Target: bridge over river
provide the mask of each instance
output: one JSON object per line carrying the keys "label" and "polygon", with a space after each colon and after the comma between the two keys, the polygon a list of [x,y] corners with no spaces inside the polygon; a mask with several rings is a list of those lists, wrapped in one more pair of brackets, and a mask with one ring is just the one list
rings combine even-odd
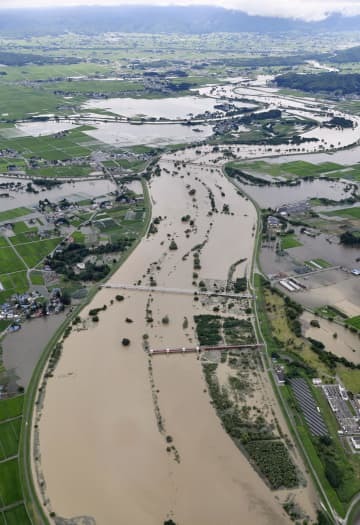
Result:
{"label": "bridge over river", "polygon": [[240,344],[238,345],[230,345],[208,346],[184,347],[153,349],[148,350],[150,355],[173,354],[197,353],[199,354],[203,352],[216,351],[243,350],[241,349],[258,349],[264,346],[261,344]]}
{"label": "bridge over river", "polygon": [[230,292],[211,290],[213,291],[192,289],[170,288],[157,286],[137,285],[118,283],[108,283],[100,286],[104,288],[116,289],[120,289],[134,291],[142,291],[158,293],[164,293],[177,294],[190,295],[215,296],[225,297],[229,298],[238,299],[254,299],[254,296],[248,293],[243,294],[239,294]]}

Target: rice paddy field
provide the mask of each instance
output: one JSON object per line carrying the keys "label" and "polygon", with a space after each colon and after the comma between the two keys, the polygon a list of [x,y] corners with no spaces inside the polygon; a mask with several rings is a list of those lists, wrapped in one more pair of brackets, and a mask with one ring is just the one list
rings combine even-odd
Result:
{"label": "rice paddy field", "polygon": [[[31,269],[35,269],[43,259],[51,253],[58,245],[62,239],[61,237],[55,237],[43,239],[40,238],[37,227],[30,227],[22,220],[12,223],[12,228],[14,235],[8,237],[0,236],[0,281],[1,285],[0,294],[0,304],[7,300],[14,294],[21,294],[26,292],[29,288],[30,284],[37,285],[45,284],[41,272],[31,273],[30,280],[28,280],[27,271]],[[7,217],[11,221],[12,217],[19,218],[31,210],[24,208],[16,208],[7,212],[3,212],[3,217]]]}
{"label": "rice paddy field", "polygon": [[52,252],[61,241],[61,238],[57,237],[57,238],[46,239],[35,242],[27,243],[19,245],[16,248],[18,252],[29,267],[34,267],[38,265],[48,254]]}
{"label": "rice paddy field", "polygon": [[287,234],[281,237],[281,250],[285,250],[297,247],[302,246],[302,243],[298,240],[294,234]]}
{"label": "rice paddy field", "polygon": [[[51,135],[47,135],[36,137],[28,136],[12,138],[13,128],[4,128],[0,129],[0,149],[12,149],[17,151],[26,158],[37,157],[50,161],[57,161],[89,156],[93,150],[99,148],[101,143],[89,137],[84,132],[95,128],[89,126],[83,126],[70,130],[65,134],[56,138]],[[88,169],[85,170],[74,166],[74,173],[84,174],[88,174]],[[65,174],[67,170],[62,171],[59,167],[61,173]],[[44,170],[46,175],[48,170]]]}
{"label": "rice paddy field", "polygon": [[352,327],[359,331],[360,331],[360,315],[353,317],[346,320],[346,324],[350,327]]}
{"label": "rice paddy field", "polygon": [[31,213],[31,210],[27,208],[23,207],[17,207],[19,208],[14,208],[10,210],[0,212],[0,222],[6,221],[7,220],[11,221],[10,220],[27,215]]}
{"label": "rice paddy field", "polygon": [[21,294],[26,292],[29,286],[25,269],[24,271],[13,272],[6,274],[0,275],[0,281],[5,290],[0,291],[0,303],[5,301],[15,293]]}
{"label": "rice paddy field", "polygon": [[126,236],[132,237],[139,234],[142,230],[143,226],[143,219],[145,215],[145,208],[141,205],[134,207],[124,206],[120,208],[106,211],[107,212],[102,212],[96,215],[95,220],[100,232],[106,234],[110,239],[112,243]]}
{"label": "rice paddy field", "polygon": [[283,163],[271,163],[260,160],[247,162],[237,164],[237,167],[246,171],[262,174],[270,175],[274,177],[284,177],[290,179],[312,177],[319,177],[324,176],[336,179],[344,178],[356,181],[360,181],[360,164],[355,164],[352,166],[345,166],[331,162],[325,162],[317,164],[300,160]]}
{"label": "rice paddy field", "polygon": [[20,271],[25,269],[25,265],[10,246],[8,247],[4,247],[0,248],[0,275],[5,274],[16,272]]}
{"label": "rice paddy field", "polygon": [[19,440],[22,420],[23,396],[17,396],[12,398],[0,400],[0,524],[9,525],[31,525],[23,502],[23,498],[19,472],[18,455]]}
{"label": "rice paddy field", "polygon": [[334,216],[347,218],[354,219],[360,219],[360,207],[354,207],[350,208],[347,208],[336,210],[330,212],[326,212],[326,215],[330,216]]}

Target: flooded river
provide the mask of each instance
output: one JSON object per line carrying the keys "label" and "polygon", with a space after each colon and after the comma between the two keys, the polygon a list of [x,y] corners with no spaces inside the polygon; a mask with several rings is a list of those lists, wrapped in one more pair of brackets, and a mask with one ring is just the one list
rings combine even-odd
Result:
{"label": "flooded river", "polygon": [[[200,362],[194,355],[149,358],[143,347],[164,348],[197,344],[193,315],[213,312],[213,306],[193,296],[200,280],[225,283],[231,265],[241,260],[234,277],[249,275],[253,254],[257,217],[252,203],[238,193],[221,171],[222,149],[229,149],[237,159],[275,156],[277,163],[286,154],[312,152],[348,145],[359,140],[359,126],[341,134],[320,127],[326,117],[319,101],[280,96],[275,88],[266,88],[266,77],[255,86],[206,87],[201,93],[215,99],[224,96],[234,99],[250,98],[257,103],[285,109],[300,119],[308,116],[319,123],[311,133],[321,140],[298,146],[286,144],[272,147],[261,145],[201,146],[163,155],[160,164],[163,172],[149,182],[154,216],[158,218],[157,225],[110,280],[111,288],[102,289],[81,315],[84,329],[72,332],[64,342],[62,357],[53,375],[47,383],[44,404],[40,406],[38,433],[31,438],[40,440],[41,460],[33,460],[34,478],[46,480],[46,491],[38,494],[48,512],[67,518],[78,516],[93,518],[97,525],[135,524],[140,525],[158,525],[170,518],[183,525],[210,525],[248,523],[259,525],[282,525],[290,522],[283,509],[278,494],[272,493],[224,431],[210,402]],[[195,129],[177,124],[149,124],[139,125],[104,123],[87,133],[96,139],[116,145],[180,143],[204,138],[212,133],[210,125]],[[328,303],[327,295],[334,296],[335,304],[349,314],[358,306],[358,294],[353,275],[338,269],[317,274],[307,282],[308,289],[297,294],[298,302],[308,301],[316,307]],[[351,196],[341,181],[313,180],[291,187],[243,187],[263,208],[318,197],[338,200]],[[113,112],[181,118],[185,114],[205,110],[188,98],[180,106],[153,100],[127,106],[123,100],[115,102],[103,101]],[[336,345],[332,325],[323,320],[314,337],[324,341],[331,351],[360,362],[353,338],[340,327],[336,327],[341,344]],[[332,246],[326,251],[318,238],[295,249],[291,264],[318,256],[340,265],[343,247]],[[358,148],[329,155],[324,153],[293,157],[315,162],[329,160],[346,164],[343,158],[358,155]],[[302,505],[311,519],[315,519],[315,504],[310,483],[303,491]],[[116,289],[117,283],[157,285],[157,292]],[[89,308],[108,307],[99,313],[100,321],[95,323],[89,318]],[[313,333],[305,313],[303,321],[307,335]],[[160,288],[186,290],[190,293],[168,293]],[[200,255],[195,269],[194,252]],[[131,342],[126,347],[122,343],[124,337]],[[125,300],[115,300],[120,292]],[[356,262],[351,251],[350,263]]]}
{"label": "flooded river", "polygon": [[[212,311],[212,307],[195,300],[193,296],[157,292],[125,291],[123,301],[110,303],[121,290],[102,289],[82,314],[87,329],[73,333],[65,340],[62,358],[46,388],[45,402],[40,414],[39,429],[41,460],[34,463],[34,478],[42,472],[46,481],[46,509],[64,517],[91,516],[100,525],[127,523],[139,525],[158,525],[169,518],[183,525],[218,525],[222,523],[237,525],[239,521],[261,525],[282,525],[290,522],[278,501],[224,431],[210,402],[199,361],[193,356],[157,356],[150,361],[142,346],[145,339],[152,348],[196,344],[193,315]],[[197,270],[200,279],[226,280],[230,264],[243,259],[235,274],[243,277],[250,269],[257,215],[251,202],[241,197],[220,170],[197,166],[174,167],[178,156],[161,164],[167,170],[150,182],[154,217],[161,217],[155,234],[147,236],[113,277],[109,283],[148,283],[154,280],[159,287],[194,289],[193,247],[199,246],[201,268]],[[88,309],[108,305],[97,324],[88,319]],[[314,502],[306,488],[302,501],[308,514],[314,517]],[[194,221],[191,227],[180,219],[187,213]],[[130,339],[130,347],[121,345],[122,337]],[[178,249],[168,250],[172,238]],[[225,203],[231,213],[221,212]],[[159,428],[159,415],[163,428]],[[168,323],[162,321],[167,315]]]}

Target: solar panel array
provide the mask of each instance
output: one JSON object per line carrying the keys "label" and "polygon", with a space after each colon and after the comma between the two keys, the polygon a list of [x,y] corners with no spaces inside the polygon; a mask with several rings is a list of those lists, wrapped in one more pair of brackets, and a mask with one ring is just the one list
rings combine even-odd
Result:
{"label": "solar panel array", "polygon": [[328,435],[328,430],[320,413],[318,412],[316,403],[307,383],[303,378],[295,378],[290,381],[292,389],[304,415],[305,420],[311,432],[315,436],[323,436]]}

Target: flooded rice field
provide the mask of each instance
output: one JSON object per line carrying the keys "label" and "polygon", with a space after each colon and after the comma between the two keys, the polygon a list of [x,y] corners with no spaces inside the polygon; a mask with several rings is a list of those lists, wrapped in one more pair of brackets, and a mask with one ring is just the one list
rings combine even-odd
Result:
{"label": "flooded rice field", "polygon": [[6,177],[0,177],[0,182],[21,182],[24,187],[20,190],[5,190],[11,195],[7,198],[1,198],[0,205],[2,211],[22,206],[29,207],[36,206],[40,200],[48,199],[52,202],[56,202],[65,198],[73,202],[105,195],[115,190],[116,186],[113,182],[107,179],[98,179],[69,182],[62,182],[61,186],[54,187],[50,189],[40,190],[38,193],[28,192],[24,189],[29,181],[29,178],[16,177],[17,178],[10,178]]}
{"label": "flooded rice field", "polygon": [[65,314],[61,313],[56,315],[34,319],[23,324],[21,330],[17,332],[8,334],[2,341],[2,358],[4,366],[10,378],[10,389],[17,385],[26,388],[28,385],[35,367],[46,345],[65,318]]}
{"label": "flooded rice field", "polygon": [[311,181],[302,180],[299,184],[291,186],[255,186],[236,183],[242,189],[262,207],[265,208],[270,207],[275,208],[283,205],[314,198],[325,198],[337,201],[344,199],[350,196],[348,191],[345,191],[347,184],[340,181],[330,181],[319,179]]}
{"label": "flooded rice field", "polygon": [[209,125],[198,125],[194,127],[178,124],[138,124],[116,123],[107,122],[109,123],[96,123],[96,129],[87,131],[86,134],[95,139],[114,146],[127,147],[136,145],[155,146],[186,143],[200,141],[208,137],[212,134],[212,127]]}
{"label": "flooded rice field", "polygon": [[8,139],[30,136],[35,137],[45,136],[55,134],[64,131],[75,129],[79,125],[69,122],[60,122],[54,121],[48,120],[50,121],[29,122],[25,122],[16,124],[14,128],[5,128],[1,129],[0,135]]}
{"label": "flooded rice field", "polygon": [[[266,243],[262,248],[260,257],[262,269],[268,276],[280,274],[293,275],[305,286],[305,290],[289,294],[293,299],[308,308],[315,309],[327,304],[336,307],[349,316],[357,315],[360,310],[360,278],[351,274],[350,269],[358,267],[359,251],[355,248],[348,247],[338,244],[338,240],[329,242],[328,236],[321,234],[314,238],[301,233],[296,228],[296,235],[302,245],[285,251],[281,254],[277,253],[275,243]],[[316,259],[323,259],[332,266],[337,268],[318,272],[314,269],[314,273],[304,274],[297,273],[297,270],[302,268],[306,262]],[[280,286],[281,291],[285,290]]]}
{"label": "flooded rice field", "polygon": [[326,260],[332,266],[343,266],[349,269],[357,267],[359,254],[358,248],[343,245],[339,243],[337,238],[334,239],[324,234],[320,234],[315,237],[310,237],[300,232],[300,228],[295,228],[296,237],[302,245],[286,250],[283,254],[279,255],[276,251],[276,246],[275,242],[270,243],[266,242],[262,247],[261,262],[261,266],[266,274],[274,274],[280,271],[288,271],[300,266],[306,261],[319,258]]}
{"label": "flooded rice field", "polygon": [[[179,119],[183,119],[207,112],[213,112],[217,103],[211,98],[195,96],[178,97],[161,99],[112,98],[105,100],[89,100],[83,105],[83,109],[98,109],[107,110],[115,114],[127,117],[149,117],[170,119],[172,120]],[[246,105],[238,103],[238,108]]]}
{"label": "flooded rice field", "polygon": [[267,162],[272,162],[279,163],[299,160],[309,162],[316,164],[327,162],[332,162],[337,163],[341,165],[352,165],[358,163],[360,158],[360,145],[355,145],[354,147],[342,150],[332,152],[328,152],[312,153],[310,156],[306,154],[298,154],[292,155],[290,160],[288,156],[280,156],[276,158],[271,159],[267,159]]}
{"label": "flooded rice field", "polygon": [[[359,336],[339,324],[324,319],[320,319],[309,312],[304,312],[300,319],[305,337],[310,337],[322,342],[325,346],[326,350],[355,363],[356,364],[360,364],[360,351]],[[319,322],[320,328],[311,326],[310,321],[315,319]]]}

